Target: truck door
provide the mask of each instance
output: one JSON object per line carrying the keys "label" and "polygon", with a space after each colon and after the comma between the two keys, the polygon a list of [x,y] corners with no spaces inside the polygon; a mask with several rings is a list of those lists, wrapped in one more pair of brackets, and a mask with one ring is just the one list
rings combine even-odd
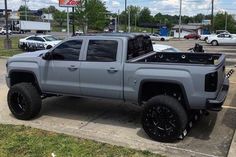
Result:
{"label": "truck door", "polygon": [[41,68],[43,76],[41,77],[43,78],[42,83],[42,87],[44,91],[55,93],[70,94],[75,94],[75,95],[80,93],[79,82],[79,73],[80,63],[79,58],[82,45],[82,40],[73,39],[65,42],[56,47],[51,53],[52,57],[52,60],[48,61],[43,60],[44,64],[41,64],[45,66]]}
{"label": "truck door", "polygon": [[84,61],[81,62],[80,75],[80,86],[82,94],[86,96],[93,96],[98,97],[118,99],[122,99],[123,83],[122,74],[123,72],[121,59],[122,53],[122,42],[119,40],[113,39],[115,40],[105,40],[103,39],[99,40],[95,40],[91,39],[87,41],[88,43],[87,49],[84,57]]}

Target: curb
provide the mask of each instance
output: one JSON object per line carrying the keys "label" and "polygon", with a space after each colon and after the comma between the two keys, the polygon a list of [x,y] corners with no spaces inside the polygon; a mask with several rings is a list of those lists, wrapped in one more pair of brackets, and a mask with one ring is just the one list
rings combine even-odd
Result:
{"label": "curb", "polygon": [[235,130],[234,134],[230,147],[227,157],[235,157],[236,155],[236,132]]}

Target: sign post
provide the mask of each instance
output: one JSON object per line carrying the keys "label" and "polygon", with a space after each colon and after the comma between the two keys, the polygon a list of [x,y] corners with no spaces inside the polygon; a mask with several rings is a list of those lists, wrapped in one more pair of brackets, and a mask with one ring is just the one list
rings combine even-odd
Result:
{"label": "sign post", "polygon": [[69,25],[69,20],[70,22],[69,15],[69,7],[67,7],[67,35],[68,39],[70,35],[69,32],[70,34]]}
{"label": "sign post", "polygon": [[72,18],[73,16],[73,36],[75,33],[75,31],[74,27],[75,29],[74,23],[75,25],[74,20],[74,7],[79,6],[77,5],[81,5],[81,4],[80,0],[59,0],[59,6],[62,7],[67,7],[67,35],[69,38],[69,26],[70,22],[69,13],[69,7],[72,7],[73,14]]}

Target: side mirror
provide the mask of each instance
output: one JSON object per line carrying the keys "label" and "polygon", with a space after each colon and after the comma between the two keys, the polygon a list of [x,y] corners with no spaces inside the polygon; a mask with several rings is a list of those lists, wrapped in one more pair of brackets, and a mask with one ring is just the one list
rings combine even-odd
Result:
{"label": "side mirror", "polygon": [[42,57],[42,59],[47,60],[51,60],[52,58],[51,52],[49,52],[45,53]]}

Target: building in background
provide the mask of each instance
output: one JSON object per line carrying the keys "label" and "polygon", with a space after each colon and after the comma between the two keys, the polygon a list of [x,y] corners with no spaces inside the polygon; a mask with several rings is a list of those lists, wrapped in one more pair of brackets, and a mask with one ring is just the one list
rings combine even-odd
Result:
{"label": "building in background", "polygon": [[47,14],[43,13],[41,16],[42,20],[44,21],[51,22],[53,19],[53,15],[51,14]]}
{"label": "building in background", "polygon": [[[200,23],[190,23],[186,25],[181,25],[180,33],[180,37],[183,38],[185,37],[183,36],[194,33],[200,35],[202,34],[203,28],[202,24]],[[172,29],[174,36],[174,38],[178,38],[179,36],[179,25],[175,25]]]}

